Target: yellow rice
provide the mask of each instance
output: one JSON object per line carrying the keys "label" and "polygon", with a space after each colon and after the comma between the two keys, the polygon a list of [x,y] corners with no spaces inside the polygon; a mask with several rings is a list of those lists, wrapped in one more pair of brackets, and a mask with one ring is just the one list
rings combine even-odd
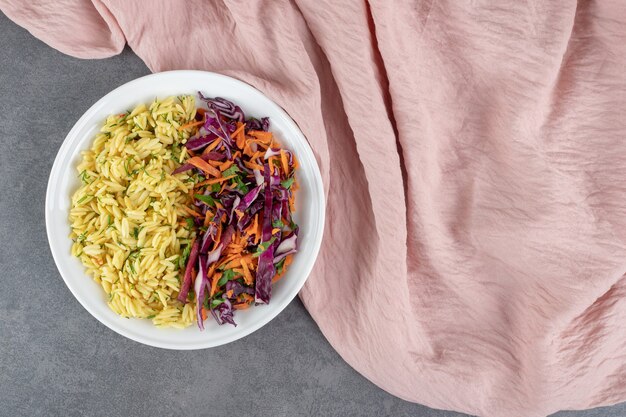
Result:
{"label": "yellow rice", "polygon": [[180,126],[194,120],[196,109],[193,95],[156,100],[148,107],[141,105],[122,115],[109,116],[94,140],[91,149],[82,152],[82,160],[77,168],[83,185],[72,195],[70,215],[72,245],[72,254],[80,258],[87,271],[104,289],[110,309],[124,317],[150,318],[158,326],[186,327],[195,322],[194,306],[176,301],[182,277],[180,261],[181,248],[194,237],[184,226],[185,213],[181,208],[192,203],[188,192],[193,183],[186,183],[188,175],[180,174],[175,177],[169,174],[187,157],[184,144],[189,137],[189,129],[178,130]]}

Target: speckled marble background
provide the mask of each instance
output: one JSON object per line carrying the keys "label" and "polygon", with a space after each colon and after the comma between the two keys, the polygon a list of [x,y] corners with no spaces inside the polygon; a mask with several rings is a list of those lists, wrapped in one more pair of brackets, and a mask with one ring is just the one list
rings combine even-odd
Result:
{"label": "speckled marble background", "polygon": [[[328,344],[298,299],[273,321],[252,335],[229,345],[209,350],[180,352],[151,348],[123,338],[99,323],[72,296],[58,273],[48,248],[44,219],[44,199],[48,175],[58,148],[75,121],[99,98],[117,86],[150,72],[129,49],[115,58],[93,61],[79,60],[63,55],[42,43],[0,14],[0,285],[0,416],[201,416],[380,416],[463,417],[458,413],[436,410],[400,400],[379,389],[350,368]],[[612,407],[585,411],[557,413],[554,417],[626,417],[626,403]]]}

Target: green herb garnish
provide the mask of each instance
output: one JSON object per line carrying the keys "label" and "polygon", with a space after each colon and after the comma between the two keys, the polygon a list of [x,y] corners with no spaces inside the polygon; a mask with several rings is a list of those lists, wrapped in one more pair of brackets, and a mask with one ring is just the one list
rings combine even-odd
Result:
{"label": "green herb garnish", "polygon": [[221,287],[225,285],[228,281],[232,279],[237,275],[232,269],[229,269],[224,271],[222,276],[218,282],[217,286]]}
{"label": "green herb garnish", "polygon": [[195,194],[194,197],[201,201],[207,205],[211,207],[215,207],[215,201],[211,196],[207,195]]}
{"label": "green herb garnish", "polygon": [[90,182],[91,177],[89,175],[86,171],[87,170],[83,170],[79,175],[79,177],[84,184],[89,184]]}
{"label": "green herb garnish", "polygon": [[268,249],[271,244],[276,240],[276,237],[272,237],[269,241],[261,243],[257,246],[256,252],[251,256],[253,257],[259,257],[264,251]]}
{"label": "green herb garnish", "polygon": [[289,190],[294,182],[294,177],[291,177],[281,182],[281,185],[285,188]]}
{"label": "green herb garnish", "polygon": [[284,258],[276,264],[276,272],[277,274],[281,274],[283,272],[284,266],[284,265],[286,258]]}
{"label": "green herb garnish", "polygon": [[223,177],[228,177],[236,174],[241,171],[240,170],[237,165],[232,165],[232,166],[222,172]]}
{"label": "green herb garnish", "polygon": [[211,301],[211,309],[213,309],[217,307],[223,303],[224,303],[224,300],[222,299],[214,299],[212,300]]}
{"label": "green herb garnish", "polygon": [[92,200],[91,199],[95,198],[94,197],[93,195],[86,195],[77,201],[77,204],[81,204]]}

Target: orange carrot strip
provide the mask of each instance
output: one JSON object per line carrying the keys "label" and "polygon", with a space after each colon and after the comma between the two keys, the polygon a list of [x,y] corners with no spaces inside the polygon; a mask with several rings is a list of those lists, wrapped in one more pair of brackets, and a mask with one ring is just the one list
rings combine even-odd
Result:
{"label": "orange carrot strip", "polygon": [[244,161],[244,165],[249,168],[252,169],[257,169],[261,171],[263,171],[264,167],[255,163],[247,161]]}
{"label": "orange carrot strip", "polygon": [[219,242],[221,238],[222,231],[221,222],[220,225],[218,225],[214,243],[212,251],[213,250],[215,250],[219,244]]}
{"label": "orange carrot strip", "polygon": [[235,131],[231,134],[231,138],[235,138],[235,140],[236,144],[239,149],[243,149],[245,145],[245,137],[244,130],[245,124],[241,123],[242,122],[237,122],[237,127]]}
{"label": "orange carrot strip", "polygon": [[204,223],[203,224],[204,227],[208,227],[211,221],[211,216],[213,215],[210,210],[206,210],[208,211],[205,213]]}
{"label": "orange carrot strip", "polygon": [[201,311],[202,319],[205,320],[207,319],[207,315],[206,310],[204,307],[201,307]]}
{"label": "orange carrot strip", "polygon": [[243,272],[244,282],[248,285],[252,285],[253,283],[253,278],[247,265],[247,264],[244,258],[240,259],[240,263],[242,267]]}
{"label": "orange carrot strip", "polygon": [[178,130],[181,131],[187,129],[191,127],[199,126],[203,124],[204,124],[204,120],[200,120],[202,121],[196,121],[187,123],[179,127]]}
{"label": "orange carrot strip", "polygon": [[288,255],[285,259],[284,265],[284,269],[292,263],[293,259],[293,255]]}
{"label": "orange carrot strip", "polygon": [[243,149],[243,154],[245,155],[252,156],[252,153],[253,155],[250,145],[250,143],[246,140],[244,138],[245,142]]}
{"label": "orange carrot strip", "polygon": [[186,161],[186,162],[200,169],[206,173],[214,176],[215,177],[221,177],[221,172],[215,168],[199,157],[193,157]]}
{"label": "orange carrot strip", "polygon": [[261,141],[266,144],[272,143],[271,142],[273,138],[273,134],[271,132],[259,131],[252,130],[248,132],[249,135]]}
{"label": "orange carrot strip", "polygon": [[232,176],[216,178],[214,179],[206,180],[196,184],[196,187],[200,187],[206,185],[210,185],[223,182],[235,177],[237,175],[232,175]]}
{"label": "orange carrot strip", "polygon": [[236,304],[232,307],[236,310],[242,310],[246,309],[250,307],[250,304],[246,303],[242,303],[240,304]]}
{"label": "orange carrot strip", "polygon": [[264,152],[257,151],[252,155],[251,159],[254,160],[258,158],[263,158],[264,156]]}
{"label": "orange carrot strip", "polygon": [[270,173],[273,175],[276,169],[276,167],[274,161],[276,159],[275,156],[273,156],[268,158],[267,162],[270,168]]}
{"label": "orange carrot strip", "polygon": [[288,200],[289,204],[290,211],[293,213],[295,212],[294,195],[293,193],[292,193]]}
{"label": "orange carrot strip", "polygon": [[223,172],[225,170],[232,166],[234,162],[231,160],[229,160],[224,162],[218,165],[219,169],[219,170]]}
{"label": "orange carrot strip", "polygon": [[221,140],[219,137],[218,139],[214,140],[210,145],[206,147],[202,153],[203,155],[208,153],[215,149],[221,142]]}
{"label": "orange carrot strip", "polygon": [[289,168],[287,154],[284,149],[281,149],[280,151],[280,155],[282,167],[286,177],[287,176],[289,175]]}
{"label": "orange carrot strip", "polygon": [[189,214],[195,217],[201,217],[202,215],[189,207],[185,206],[181,206],[183,207],[181,208]]}
{"label": "orange carrot strip", "polygon": [[258,227],[258,214],[255,214],[253,222],[250,224],[246,230],[247,233],[251,235],[254,234],[256,234],[256,231]]}
{"label": "orange carrot strip", "polygon": [[236,122],[236,126],[237,126],[235,130],[230,136],[232,138],[234,138],[240,134],[243,130],[245,126],[245,124],[240,122]]}
{"label": "orange carrot strip", "polygon": [[222,276],[222,272],[218,272],[213,275],[212,279],[210,296],[211,298],[214,294],[215,295],[217,288],[217,283],[221,277]]}

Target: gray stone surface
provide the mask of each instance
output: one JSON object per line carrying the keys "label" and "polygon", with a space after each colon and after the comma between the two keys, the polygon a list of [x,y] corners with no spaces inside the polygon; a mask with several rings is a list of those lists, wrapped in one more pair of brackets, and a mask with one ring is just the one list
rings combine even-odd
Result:
{"label": "gray stone surface", "polygon": [[[395,398],[373,385],[348,366],[329,345],[300,302],[296,300],[272,322],[250,336],[226,346],[201,351],[181,352],[156,349],[125,339],[102,325],[81,307],[68,290],[58,273],[48,248],[44,220],[44,198],[48,175],[58,148],[72,125],[88,107],[110,90],[149,71],[130,50],[107,60],[79,60],[61,54],[34,38],[0,14],[0,282],[0,416],[165,416],[169,415],[304,416],[380,416],[463,417],[458,413],[435,410]],[[626,416],[626,403],[614,407],[578,412],[564,412],[554,415],[559,417]]]}

